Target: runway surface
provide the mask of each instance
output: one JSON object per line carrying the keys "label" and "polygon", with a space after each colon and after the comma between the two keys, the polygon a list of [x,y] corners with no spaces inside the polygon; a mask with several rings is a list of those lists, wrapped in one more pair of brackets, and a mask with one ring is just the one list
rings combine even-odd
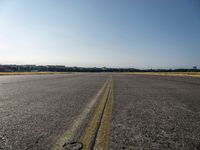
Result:
{"label": "runway surface", "polygon": [[115,75],[114,90],[114,98],[113,113],[111,125],[110,149],[147,149],[158,150],[165,149],[169,150],[176,149],[178,150],[183,149],[200,149],[200,78],[184,77],[154,76],[146,75]]}
{"label": "runway surface", "polygon": [[[99,132],[103,129],[106,129],[108,134],[108,148],[113,150],[130,149],[200,149],[200,78],[141,75],[125,74],[95,73],[71,73],[73,74],[52,75],[0,76],[0,149],[11,150],[27,150],[32,149],[36,150],[41,149],[47,150],[55,148],[55,145],[73,135],[73,140],[77,134],[76,142],[82,142],[84,138],[93,133],[87,130],[88,126],[92,123],[94,130],[95,138],[98,139]],[[114,96],[108,105],[108,100],[103,101],[104,96],[106,99],[106,91]],[[107,116],[111,115],[110,121],[104,121],[104,114]],[[95,120],[93,115],[96,117],[98,124],[94,125]],[[109,78],[112,78],[112,82],[107,83]],[[101,129],[100,123],[105,127]]]}

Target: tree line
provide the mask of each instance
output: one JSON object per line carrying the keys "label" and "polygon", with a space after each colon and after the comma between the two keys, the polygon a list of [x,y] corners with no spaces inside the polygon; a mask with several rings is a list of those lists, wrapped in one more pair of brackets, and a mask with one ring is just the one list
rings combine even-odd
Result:
{"label": "tree line", "polygon": [[48,66],[40,65],[0,65],[0,72],[195,72],[193,71],[198,72],[200,71],[196,66],[190,69],[181,68],[179,69],[145,69],[127,68],[116,68],[98,67],[69,67],[58,65],[46,65]]}

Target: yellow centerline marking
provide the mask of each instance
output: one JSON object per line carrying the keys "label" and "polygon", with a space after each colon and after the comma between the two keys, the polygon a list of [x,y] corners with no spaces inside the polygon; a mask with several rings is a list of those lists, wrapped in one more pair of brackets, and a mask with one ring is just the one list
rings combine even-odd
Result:
{"label": "yellow centerline marking", "polygon": [[108,84],[96,111],[88,126],[85,130],[83,135],[80,139],[80,141],[83,145],[83,149],[85,150],[94,149],[101,149],[103,150],[108,149],[109,143],[109,124],[111,116],[112,106],[112,81],[111,78]]}
{"label": "yellow centerline marking", "polygon": [[103,117],[101,123],[98,133],[95,143],[94,149],[97,150],[108,150],[109,148],[110,129],[110,123],[112,112],[113,96],[113,83],[111,86],[110,94],[109,92],[108,99],[105,110],[104,111]]}
{"label": "yellow centerline marking", "polygon": [[71,128],[68,130],[57,140],[55,145],[53,149],[57,150],[61,150],[63,149],[63,145],[66,143],[73,142],[74,138],[76,134],[80,128],[83,123],[84,122],[91,111],[91,110],[94,106],[99,98],[102,94],[108,83],[108,79],[104,84],[103,86],[97,94],[90,102],[82,112],[74,121],[72,124]]}

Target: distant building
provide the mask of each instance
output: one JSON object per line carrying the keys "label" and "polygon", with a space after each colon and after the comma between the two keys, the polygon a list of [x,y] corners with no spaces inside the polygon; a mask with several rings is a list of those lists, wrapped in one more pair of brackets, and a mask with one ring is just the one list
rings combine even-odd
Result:
{"label": "distant building", "polygon": [[197,66],[193,66],[193,70],[197,70]]}
{"label": "distant building", "polygon": [[4,66],[0,66],[0,72],[5,72],[6,68]]}
{"label": "distant building", "polygon": [[107,68],[105,66],[101,68],[103,69],[101,70],[106,71]]}

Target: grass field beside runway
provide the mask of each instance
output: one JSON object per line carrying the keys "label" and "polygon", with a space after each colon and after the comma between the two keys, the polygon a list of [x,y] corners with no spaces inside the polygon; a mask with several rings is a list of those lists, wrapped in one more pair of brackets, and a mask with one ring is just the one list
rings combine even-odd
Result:
{"label": "grass field beside runway", "polygon": [[0,76],[7,75],[39,75],[52,74],[66,74],[66,72],[0,72]]}
{"label": "grass field beside runway", "polygon": [[[196,77],[200,77],[200,72],[128,72],[124,74],[135,74],[150,75],[155,75],[170,76],[185,76]],[[53,74],[62,74],[71,73],[69,72],[0,72],[0,76],[11,75],[38,75]]]}
{"label": "grass field beside runway", "polygon": [[130,72],[128,73],[124,73],[127,74],[135,74],[150,75],[155,75],[170,76],[185,76],[196,77],[200,77],[200,72]]}

